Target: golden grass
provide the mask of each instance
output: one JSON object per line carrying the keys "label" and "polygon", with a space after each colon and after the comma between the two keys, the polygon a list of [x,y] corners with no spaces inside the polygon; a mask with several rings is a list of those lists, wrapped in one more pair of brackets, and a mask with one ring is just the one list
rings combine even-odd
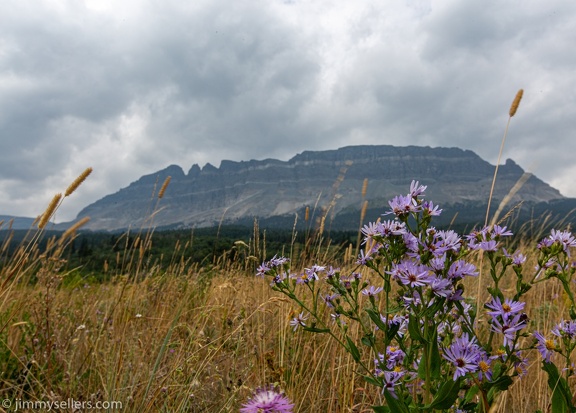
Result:
{"label": "golden grass", "polygon": [[[45,254],[38,254],[36,246],[22,245],[26,259],[19,258],[25,265],[4,265],[0,271],[0,280],[11,280],[0,289],[0,361],[3,371],[0,386],[0,397],[24,400],[64,400],[121,401],[126,412],[169,411],[214,412],[235,412],[248,397],[252,389],[267,383],[279,383],[296,405],[295,412],[369,412],[372,405],[384,403],[378,390],[362,381],[356,373],[357,366],[348,354],[326,335],[292,332],[289,322],[296,309],[287,299],[271,290],[267,281],[254,276],[255,254],[266,247],[243,243],[248,252],[237,261],[230,261],[225,255],[208,268],[177,262],[168,268],[145,267],[145,261],[138,260],[146,239],[144,235],[131,250],[124,250],[127,271],[115,274],[110,282],[101,284],[81,283],[64,286],[61,281],[67,276],[60,240],[52,239]],[[527,376],[517,382],[499,400],[494,412],[533,412],[538,408],[546,410],[549,400],[546,377],[539,367],[539,356],[533,353]],[[549,330],[565,312],[563,296],[559,284],[542,283],[528,293],[526,310],[531,319],[531,329]],[[488,296],[484,285],[479,290],[473,279],[467,290],[470,299],[485,302]],[[319,247],[320,255],[299,264],[301,268],[319,260],[335,260]],[[527,268],[534,266],[536,257],[531,255]],[[352,265],[341,262],[342,267],[352,269]],[[514,286],[503,284],[504,291]],[[365,354],[366,362],[374,356]],[[16,267],[19,276],[11,275]],[[74,238],[70,235],[63,244]]]}

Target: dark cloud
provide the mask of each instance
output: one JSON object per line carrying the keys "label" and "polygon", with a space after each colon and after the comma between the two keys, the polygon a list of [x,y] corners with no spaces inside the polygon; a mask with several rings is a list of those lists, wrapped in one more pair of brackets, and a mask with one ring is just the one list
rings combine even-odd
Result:
{"label": "dark cloud", "polygon": [[525,97],[511,126],[505,154],[567,194],[576,197],[570,178],[576,170],[572,162],[576,80],[576,55],[569,52],[576,39],[576,5],[561,0],[545,2],[458,1],[368,2],[335,5],[327,0],[308,2],[199,0],[194,2],[131,0],[121,2],[89,1],[12,2],[0,4],[0,203],[1,214],[37,215],[55,192],[62,191],[86,166],[94,166],[95,173],[61,211],[61,219],[70,219],[84,206],[142,176],[176,162],[186,170],[194,163],[218,165],[222,159],[243,160],[272,157],[286,159],[303,150],[331,149],[351,144],[376,144],[456,146],[471,150],[495,163],[511,102],[518,88],[525,88]]}

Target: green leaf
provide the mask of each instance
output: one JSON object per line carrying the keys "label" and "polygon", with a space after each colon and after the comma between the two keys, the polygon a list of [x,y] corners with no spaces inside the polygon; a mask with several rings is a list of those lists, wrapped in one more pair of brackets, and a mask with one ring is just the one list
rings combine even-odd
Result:
{"label": "green leaf", "polygon": [[425,340],[420,331],[420,325],[419,320],[415,315],[411,314],[409,316],[408,331],[410,336],[413,341],[425,342]]}
{"label": "green leaf", "polygon": [[379,380],[374,378],[370,376],[363,376],[364,380],[369,383],[377,387],[383,387],[383,383],[382,380]]}
{"label": "green leaf", "polygon": [[437,336],[437,329],[434,327],[432,337],[430,342],[431,346],[430,353],[431,358],[430,359],[431,376],[433,379],[437,379],[440,377],[441,369],[441,365],[442,361],[439,350]]}
{"label": "green leaf", "polygon": [[464,403],[467,403],[471,401],[478,392],[479,388],[478,385],[473,385],[466,393],[464,399]]}
{"label": "green leaf", "polygon": [[462,381],[462,377],[459,377],[456,381],[450,380],[443,383],[437,392],[435,396],[430,405],[426,406],[425,409],[448,409],[453,406],[459,394]]}
{"label": "green leaf", "polygon": [[360,353],[358,349],[354,343],[350,338],[349,336],[346,336],[347,346],[348,351],[349,351],[353,358],[356,362],[360,361]]}
{"label": "green leaf", "polygon": [[365,346],[370,347],[374,347],[376,342],[373,333],[368,333],[362,337],[361,341]]}
{"label": "green leaf", "polygon": [[566,380],[562,377],[561,377],[555,364],[549,362],[543,361],[542,365],[542,369],[548,373],[548,384],[553,393],[552,392],[551,409],[552,413],[556,413],[575,412],[576,410],[572,403],[571,396]]}
{"label": "green leaf", "polygon": [[509,386],[513,384],[513,381],[511,377],[507,375],[505,375],[492,382],[488,383],[487,387],[488,391],[487,396],[488,402],[491,404],[498,392],[502,392],[507,390]]}
{"label": "green leaf", "polygon": [[403,402],[398,399],[394,398],[391,393],[387,390],[385,388],[384,393],[384,395],[388,406],[391,412],[398,413],[410,413],[407,407]]}
{"label": "green leaf", "polygon": [[387,327],[385,323],[381,320],[380,315],[380,313],[372,309],[365,309],[368,314],[370,318],[379,329],[383,331],[386,331]]}
{"label": "green leaf", "polygon": [[317,333],[325,333],[330,332],[330,329],[326,328],[323,329],[314,327],[302,326],[303,330],[310,332]]}
{"label": "green leaf", "polygon": [[389,407],[385,406],[372,406],[372,410],[373,409],[375,413],[391,413],[391,411]]}

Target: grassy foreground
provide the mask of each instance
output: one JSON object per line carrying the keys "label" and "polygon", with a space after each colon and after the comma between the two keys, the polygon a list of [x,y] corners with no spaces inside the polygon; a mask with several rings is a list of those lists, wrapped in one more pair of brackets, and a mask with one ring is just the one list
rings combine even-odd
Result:
{"label": "grassy foreground", "polygon": [[[265,253],[265,243],[256,237],[241,260],[231,261],[224,257],[209,267],[199,267],[182,260],[167,268],[152,265],[152,258],[144,259],[146,235],[141,244],[123,252],[121,259],[131,264],[105,283],[63,283],[68,271],[63,252],[75,235],[72,231],[50,241],[47,252],[40,254],[35,246],[41,231],[9,259],[5,253],[9,239],[2,247],[0,274],[0,399],[10,399],[13,409],[17,401],[82,401],[109,408],[101,410],[132,412],[158,411],[173,412],[236,412],[256,387],[277,382],[294,403],[296,412],[370,412],[373,405],[385,403],[378,389],[366,383],[355,374],[356,365],[349,355],[327,335],[293,332],[289,323],[295,312],[293,304],[270,288],[267,281],[254,276],[254,269]],[[531,355],[526,375],[498,400],[493,412],[523,412],[546,411],[549,405],[549,392],[546,375],[540,370],[538,353]],[[564,314],[564,301],[560,284],[542,283],[528,293],[526,311],[535,329],[549,330]],[[324,248],[320,240],[305,261],[298,262],[301,252],[292,250],[292,258],[301,269],[316,262],[336,261],[332,249]],[[466,295],[473,301],[486,299],[485,287],[475,282],[467,286]],[[342,254],[339,265],[353,269],[351,254]]]}

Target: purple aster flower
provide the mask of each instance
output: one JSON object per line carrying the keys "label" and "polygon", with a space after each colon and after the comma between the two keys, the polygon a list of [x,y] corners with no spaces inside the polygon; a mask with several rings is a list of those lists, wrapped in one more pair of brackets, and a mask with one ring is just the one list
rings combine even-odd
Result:
{"label": "purple aster flower", "polygon": [[272,286],[279,284],[280,284],[288,277],[286,272],[283,272],[279,274],[276,274],[273,278],[272,282],[269,284]]}
{"label": "purple aster flower", "polygon": [[477,276],[478,274],[474,265],[463,260],[459,260],[453,263],[452,263],[447,273],[447,276],[452,279],[459,279],[463,278],[467,276]]}
{"label": "purple aster flower", "polygon": [[335,294],[324,296],[324,301],[328,307],[333,308],[335,308],[335,300],[341,296],[337,293],[333,293]]}
{"label": "purple aster flower", "polygon": [[418,181],[413,180],[411,183],[409,196],[415,198],[419,196],[424,194],[424,193],[428,186],[420,185]]}
{"label": "purple aster flower", "polygon": [[296,330],[299,326],[305,327],[306,325],[305,321],[309,318],[309,315],[305,315],[302,311],[298,316],[294,317],[290,322],[290,325],[293,326],[293,331],[297,331]]}
{"label": "purple aster flower", "polygon": [[329,279],[333,278],[340,270],[340,268],[333,268],[331,265],[326,271],[326,278]]}
{"label": "purple aster flower", "polygon": [[[392,370],[397,366],[402,364],[406,355],[404,351],[397,347],[392,346],[388,346],[386,350],[385,363],[388,369]],[[385,361],[382,358],[381,361]]]}
{"label": "purple aster flower", "polygon": [[514,369],[519,376],[521,377],[525,375],[526,375],[527,371],[528,363],[528,358],[524,357],[522,357],[520,353],[516,352],[514,355],[516,359],[516,360],[513,364]]}
{"label": "purple aster flower", "polygon": [[291,413],[294,406],[284,393],[280,391],[277,387],[270,385],[265,387],[257,389],[252,396],[243,406],[240,410],[240,413]]}
{"label": "purple aster flower", "polygon": [[543,239],[537,244],[537,248],[540,249],[546,248],[552,246],[554,242],[554,240],[549,237]]}
{"label": "purple aster flower", "polygon": [[554,241],[554,242],[558,242],[562,244],[563,248],[566,253],[569,253],[569,247],[576,247],[576,240],[572,234],[568,231],[557,231],[553,229],[551,231],[550,239]]}
{"label": "purple aster flower", "polygon": [[461,237],[456,232],[452,230],[446,231],[438,231],[437,237],[442,241],[441,245],[447,249],[456,252],[460,251],[461,245]]}
{"label": "purple aster flower", "polygon": [[403,373],[395,371],[383,371],[383,392],[387,389],[394,398],[398,397],[395,391],[395,387],[399,384],[398,382],[403,377]]}
{"label": "purple aster flower", "polygon": [[517,251],[513,254],[512,259],[512,265],[516,266],[520,266],[524,264],[527,258],[523,254],[518,251]]}
{"label": "purple aster flower", "polygon": [[506,226],[502,227],[498,225],[494,225],[494,227],[492,229],[492,234],[494,237],[511,236],[514,234],[509,230],[508,230]]}
{"label": "purple aster flower", "polygon": [[341,326],[345,326],[346,324],[346,322],[341,318],[341,314],[337,313],[331,313],[330,315],[331,321]]}
{"label": "purple aster flower", "polygon": [[542,357],[546,362],[550,362],[550,359],[553,354],[553,352],[556,348],[556,343],[550,339],[546,339],[540,332],[536,331],[533,334],[534,338],[536,338],[537,342],[536,347],[540,353]]}
{"label": "purple aster flower", "polygon": [[563,337],[567,337],[570,339],[574,338],[576,334],[576,321],[572,320],[567,321],[563,320],[552,329],[552,333],[558,337],[562,338]]}
{"label": "purple aster flower", "polygon": [[407,232],[402,234],[403,241],[407,249],[412,252],[417,253],[418,253],[418,246],[419,244],[418,239],[411,233]]}
{"label": "purple aster flower", "polygon": [[521,313],[507,319],[503,319],[501,323],[497,317],[493,317],[491,321],[491,331],[504,335],[503,345],[506,347],[514,341],[517,332],[527,326],[527,316],[523,313]]}
{"label": "purple aster flower", "polygon": [[442,209],[438,209],[438,205],[434,205],[432,201],[424,201],[422,204],[422,210],[426,215],[433,216],[437,216],[441,215],[442,211]]}
{"label": "purple aster flower", "polygon": [[372,258],[370,254],[370,252],[366,253],[365,253],[363,249],[362,251],[361,249],[360,254],[356,262],[356,264],[362,265],[366,265],[367,262],[372,260]]}
{"label": "purple aster flower", "polygon": [[507,319],[521,312],[525,308],[525,303],[523,302],[514,301],[510,299],[505,299],[504,303],[502,303],[499,297],[497,297],[492,299],[492,301],[486,304],[486,307],[491,310],[487,314],[494,316],[492,317],[500,316],[504,319]]}
{"label": "purple aster flower", "polygon": [[456,339],[450,347],[444,350],[444,358],[451,362],[456,368],[453,378],[454,382],[460,377],[464,376],[468,373],[475,372],[479,369],[479,362],[483,353],[480,348],[476,343],[474,338],[470,340],[467,333],[464,333],[460,338]]}
{"label": "purple aster flower", "polygon": [[393,198],[389,203],[391,210],[383,215],[386,215],[392,213],[399,217],[403,217],[408,215],[419,210],[418,206],[410,195],[404,196],[400,195]]}
{"label": "purple aster flower", "polygon": [[491,240],[487,241],[481,241],[479,245],[478,249],[481,249],[487,252],[497,251],[498,249],[498,242],[495,240]]}
{"label": "purple aster flower", "polygon": [[366,243],[366,241],[374,238],[375,237],[379,237],[384,236],[384,228],[381,222],[375,222],[377,223],[371,222],[368,225],[364,225],[361,231],[365,238],[364,239],[362,243]]}
{"label": "purple aster flower", "polygon": [[479,380],[483,380],[484,378],[488,381],[492,381],[492,375],[491,360],[484,352],[480,358],[479,362],[478,363],[478,376]]}
{"label": "purple aster flower", "polygon": [[449,279],[435,277],[429,285],[433,293],[437,296],[446,298],[450,296],[453,292],[453,288],[452,281]]}
{"label": "purple aster flower", "polygon": [[399,337],[403,337],[407,331],[408,327],[408,322],[409,318],[406,316],[395,314],[394,316],[390,315],[386,317],[380,313],[380,318],[383,323],[385,323],[390,327],[393,325],[398,325],[399,328],[397,333]]}
{"label": "purple aster flower", "polygon": [[435,257],[430,260],[428,264],[431,269],[438,275],[439,275],[443,272],[445,268],[446,257],[447,256],[443,255],[441,256]]}
{"label": "purple aster flower", "polygon": [[366,288],[361,291],[362,294],[369,297],[373,297],[383,291],[383,288],[381,287],[376,287],[372,285],[368,288]]}
{"label": "purple aster flower", "polygon": [[412,288],[429,284],[432,280],[429,268],[410,260],[405,260],[398,264],[394,264],[389,274],[402,284],[407,285]]}
{"label": "purple aster flower", "polygon": [[387,220],[382,223],[383,236],[401,235],[406,233],[406,226],[403,222],[396,220]]}
{"label": "purple aster flower", "polygon": [[276,255],[269,261],[269,265],[272,267],[282,266],[284,264],[290,261],[289,260],[289,259],[285,257],[277,257]]}
{"label": "purple aster flower", "polygon": [[263,262],[262,264],[258,266],[256,275],[260,277],[264,277],[269,270],[271,269],[266,262]]}

